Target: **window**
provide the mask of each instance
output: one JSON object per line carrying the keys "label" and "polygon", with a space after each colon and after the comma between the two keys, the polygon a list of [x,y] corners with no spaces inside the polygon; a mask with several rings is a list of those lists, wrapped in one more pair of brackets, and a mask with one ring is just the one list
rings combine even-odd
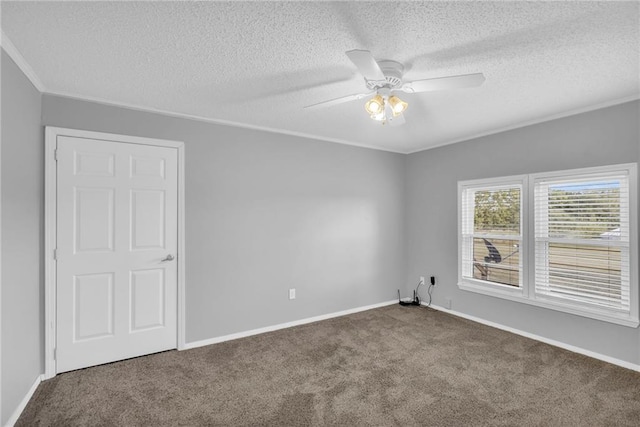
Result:
{"label": "window", "polygon": [[488,282],[521,289],[523,283],[520,250],[522,242],[521,209],[522,181],[503,181],[493,185],[481,184],[479,186],[469,185],[464,188],[462,199],[462,254],[463,276]]}
{"label": "window", "polygon": [[632,326],[638,326],[637,235],[636,228],[636,165],[619,165],[616,166],[459,182],[459,287],[464,289]]}

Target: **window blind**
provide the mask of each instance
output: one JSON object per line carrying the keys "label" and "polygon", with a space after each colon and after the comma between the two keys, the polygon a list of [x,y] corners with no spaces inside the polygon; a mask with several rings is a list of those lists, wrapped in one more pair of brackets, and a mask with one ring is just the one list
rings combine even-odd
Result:
{"label": "window blind", "polygon": [[499,185],[484,185],[464,188],[461,196],[461,239],[462,277],[518,288],[522,287],[522,260],[520,256],[520,249],[522,241],[521,214],[521,204],[522,184],[503,183]]}
{"label": "window blind", "polygon": [[630,312],[629,208],[629,176],[617,172],[608,174],[584,175],[536,180],[534,184],[535,246],[535,294],[570,300],[574,303],[593,305],[619,311]]}

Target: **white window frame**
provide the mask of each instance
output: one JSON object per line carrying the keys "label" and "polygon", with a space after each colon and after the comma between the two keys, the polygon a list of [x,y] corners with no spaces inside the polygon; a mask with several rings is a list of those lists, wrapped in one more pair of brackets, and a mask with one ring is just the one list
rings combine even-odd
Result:
{"label": "white window frame", "polygon": [[[481,293],[485,293],[507,297],[524,297],[526,277],[524,268],[527,251],[525,244],[526,228],[528,221],[528,188],[526,175],[513,176],[466,181],[458,183],[458,222],[459,226],[458,233],[458,283],[461,288]],[[473,278],[464,276],[465,265],[463,265],[464,238],[465,220],[463,216],[463,198],[467,190],[473,191],[477,189],[486,190],[497,190],[511,188],[515,186],[519,187],[521,192],[520,196],[521,204],[520,213],[521,243],[519,251],[523,266],[521,273],[521,287],[516,287]]]}
{"label": "white window frame", "polygon": [[[639,315],[640,295],[638,281],[638,230],[637,167],[635,163],[539,173],[533,174],[463,181],[458,181],[458,287],[463,290],[519,302],[636,328],[640,324]],[[536,181],[544,179],[571,178],[579,175],[606,174],[626,174],[629,178],[629,237],[630,311],[625,312],[572,301],[535,293],[535,244],[534,189]],[[523,265],[523,280],[521,289],[463,276],[463,217],[462,213],[464,189],[490,189],[509,185],[517,182],[522,182],[521,207],[521,222],[522,242],[520,253]]]}

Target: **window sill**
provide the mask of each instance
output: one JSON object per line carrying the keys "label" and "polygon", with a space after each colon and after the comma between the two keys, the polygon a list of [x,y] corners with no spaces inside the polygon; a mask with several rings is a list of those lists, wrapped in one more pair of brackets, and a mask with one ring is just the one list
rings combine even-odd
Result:
{"label": "window sill", "polygon": [[540,297],[535,299],[529,298],[524,295],[522,288],[507,289],[508,287],[487,285],[480,281],[470,280],[462,280],[458,282],[458,287],[463,290],[522,303],[553,310],[621,325],[634,328],[638,327],[640,323],[639,319],[629,315],[591,308],[553,300]]}

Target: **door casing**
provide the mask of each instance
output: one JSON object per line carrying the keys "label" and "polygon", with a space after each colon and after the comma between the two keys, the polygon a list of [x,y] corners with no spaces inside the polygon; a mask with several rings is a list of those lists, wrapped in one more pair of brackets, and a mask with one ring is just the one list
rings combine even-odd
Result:
{"label": "door casing", "polygon": [[45,368],[44,379],[53,378],[56,374],[55,354],[57,329],[56,318],[57,269],[55,257],[55,253],[57,238],[57,172],[56,149],[58,136],[67,136],[134,144],[139,144],[178,149],[178,232],[177,245],[177,347],[179,351],[185,349],[185,197],[184,162],[184,142],[178,141],[130,136],[48,126],[45,129],[45,238],[44,246],[45,270]]}

